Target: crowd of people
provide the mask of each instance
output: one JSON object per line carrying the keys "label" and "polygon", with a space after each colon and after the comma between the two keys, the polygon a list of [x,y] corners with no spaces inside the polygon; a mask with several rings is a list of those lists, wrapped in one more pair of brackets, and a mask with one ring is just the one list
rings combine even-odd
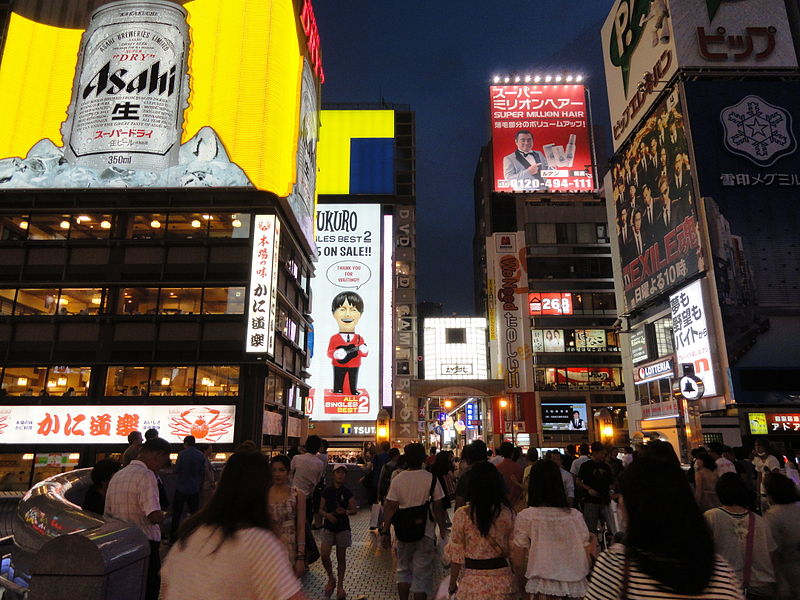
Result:
{"label": "crowd of people", "polygon": [[[358,510],[356,497],[365,498],[370,510],[370,536],[393,549],[399,600],[513,600],[604,600],[658,598],[745,599],[795,599],[800,589],[800,495],[794,454],[776,455],[765,441],[757,440],[753,454],[716,444],[695,450],[687,472],[670,444],[659,440],[621,453],[600,443],[525,453],[506,441],[494,453],[479,439],[464,447],[459,456],[413,443],[400,450],[386,443],[363,453],[357,491],[344,463],[334,462],[329,473],[327,446],[318,436],[309,436],[302,451],[266,458],[253,443],[243,443],[226,463],[217,483],[207,455],[189,435],[175,465],[176,489],[170,503],[157,473],[169,463],[170,444],[148,431],[147,440],[132,434],[122,465],[103,460],[94,468],[85,508],[138,526],[151,542],[146,599],[245,599],[304,600],[302,580],[310,565],[320,559],[326,575],[325,596],[346,599],[347,549],[353,544],[350,519]],[[167,502],[172,506],[169,546],[163,567],[158,556]],[[184,508],[191,516],[181,524]]]}

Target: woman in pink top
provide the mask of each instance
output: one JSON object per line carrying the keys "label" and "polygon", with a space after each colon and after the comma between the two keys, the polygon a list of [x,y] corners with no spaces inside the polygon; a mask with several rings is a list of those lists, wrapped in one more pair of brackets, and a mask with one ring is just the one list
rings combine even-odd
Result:
{"label": "woman in pink top", "polygon": [[517,515],[513,539],[513,561],[516,572],[525,574],[526,584],[525,588],[532,600],[554,600],[582,598],[587,589],[587,576],[590,570],[589,556],[594,549],[594,538],[588,531],[584,518],[578,510],[569,508],[562,478],[558,467],[553,461],[538,461],[532,468],[529,485],[529,506]]}
{"label": "woman in pink top", "polygon": [[495,466],[487,462],[478,462],[470,469],[468,496],[471,502],[455,512],[450,538],[445,550],[445,555],[451,562],[449,593],[455,595],[456,600],[515,600],[518,596],[515,592],[513,575],[509,564],[510,550],[510,541],[514,526],[514,514],[503,492],[500,475]]}

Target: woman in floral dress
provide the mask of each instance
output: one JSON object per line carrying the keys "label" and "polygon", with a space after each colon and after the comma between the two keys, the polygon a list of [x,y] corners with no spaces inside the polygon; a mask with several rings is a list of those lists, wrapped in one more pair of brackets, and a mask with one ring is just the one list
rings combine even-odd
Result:
{"label": "woman in floral dress", "polygon": [[449,542],[445,549],[445,557],[451,561],[449,591],[457,600],[511,600],[517,598],[513,576],[510,566],[510,543],[514,526],[514,513],[503,493],[502,478],[495,466],[487,462],[479,462],[470,469],[468,497],[471,502],[455,511]]}
{"label": "woman in floral dress", "polygon": [[297,576],[302,576],[306,569],[305,542],[305,495],[300,491],[289,485],[290,465],[289,459],[284,455],[277,455],[271,460],[272,476],[273,482],[268,495],[268,509],[274,532],[281,540],[287,550],[287,554]]}

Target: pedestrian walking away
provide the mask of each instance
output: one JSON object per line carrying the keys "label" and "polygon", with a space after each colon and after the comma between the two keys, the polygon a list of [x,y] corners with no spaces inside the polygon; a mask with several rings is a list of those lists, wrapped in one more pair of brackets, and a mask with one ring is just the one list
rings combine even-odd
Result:
{"label": "pedestrian walking away", "polygon": [[180,524],[185,506],[190,516],[198,511],[200,504],[200,498],[205,470],[206,457],[196,446],[196,439],[192,436],[186,436],[183,441],[185,447],[179,454],[175,465],[176,487],[172,504],[172,518],[170,534],[170,543],[174,543],[177,539]]}

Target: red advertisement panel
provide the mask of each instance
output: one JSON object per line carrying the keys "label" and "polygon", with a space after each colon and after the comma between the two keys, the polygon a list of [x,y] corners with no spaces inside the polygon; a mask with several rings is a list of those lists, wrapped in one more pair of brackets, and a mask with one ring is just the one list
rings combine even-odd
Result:
{"label": "red advertisement panel", "polygon": [[585,88],[581,85],[496,85],[490,87],[490,92],[494,177],[494,192],[555,192],[588,191],[594,189],[593,164],[588,127],[588,115]]}
{"label": "red advertisement panel", "polygon": [[549,292],[545,293],[533,292],[528,295],[530,315],[534,316],[551,315],[573,315],[572,293]]}

